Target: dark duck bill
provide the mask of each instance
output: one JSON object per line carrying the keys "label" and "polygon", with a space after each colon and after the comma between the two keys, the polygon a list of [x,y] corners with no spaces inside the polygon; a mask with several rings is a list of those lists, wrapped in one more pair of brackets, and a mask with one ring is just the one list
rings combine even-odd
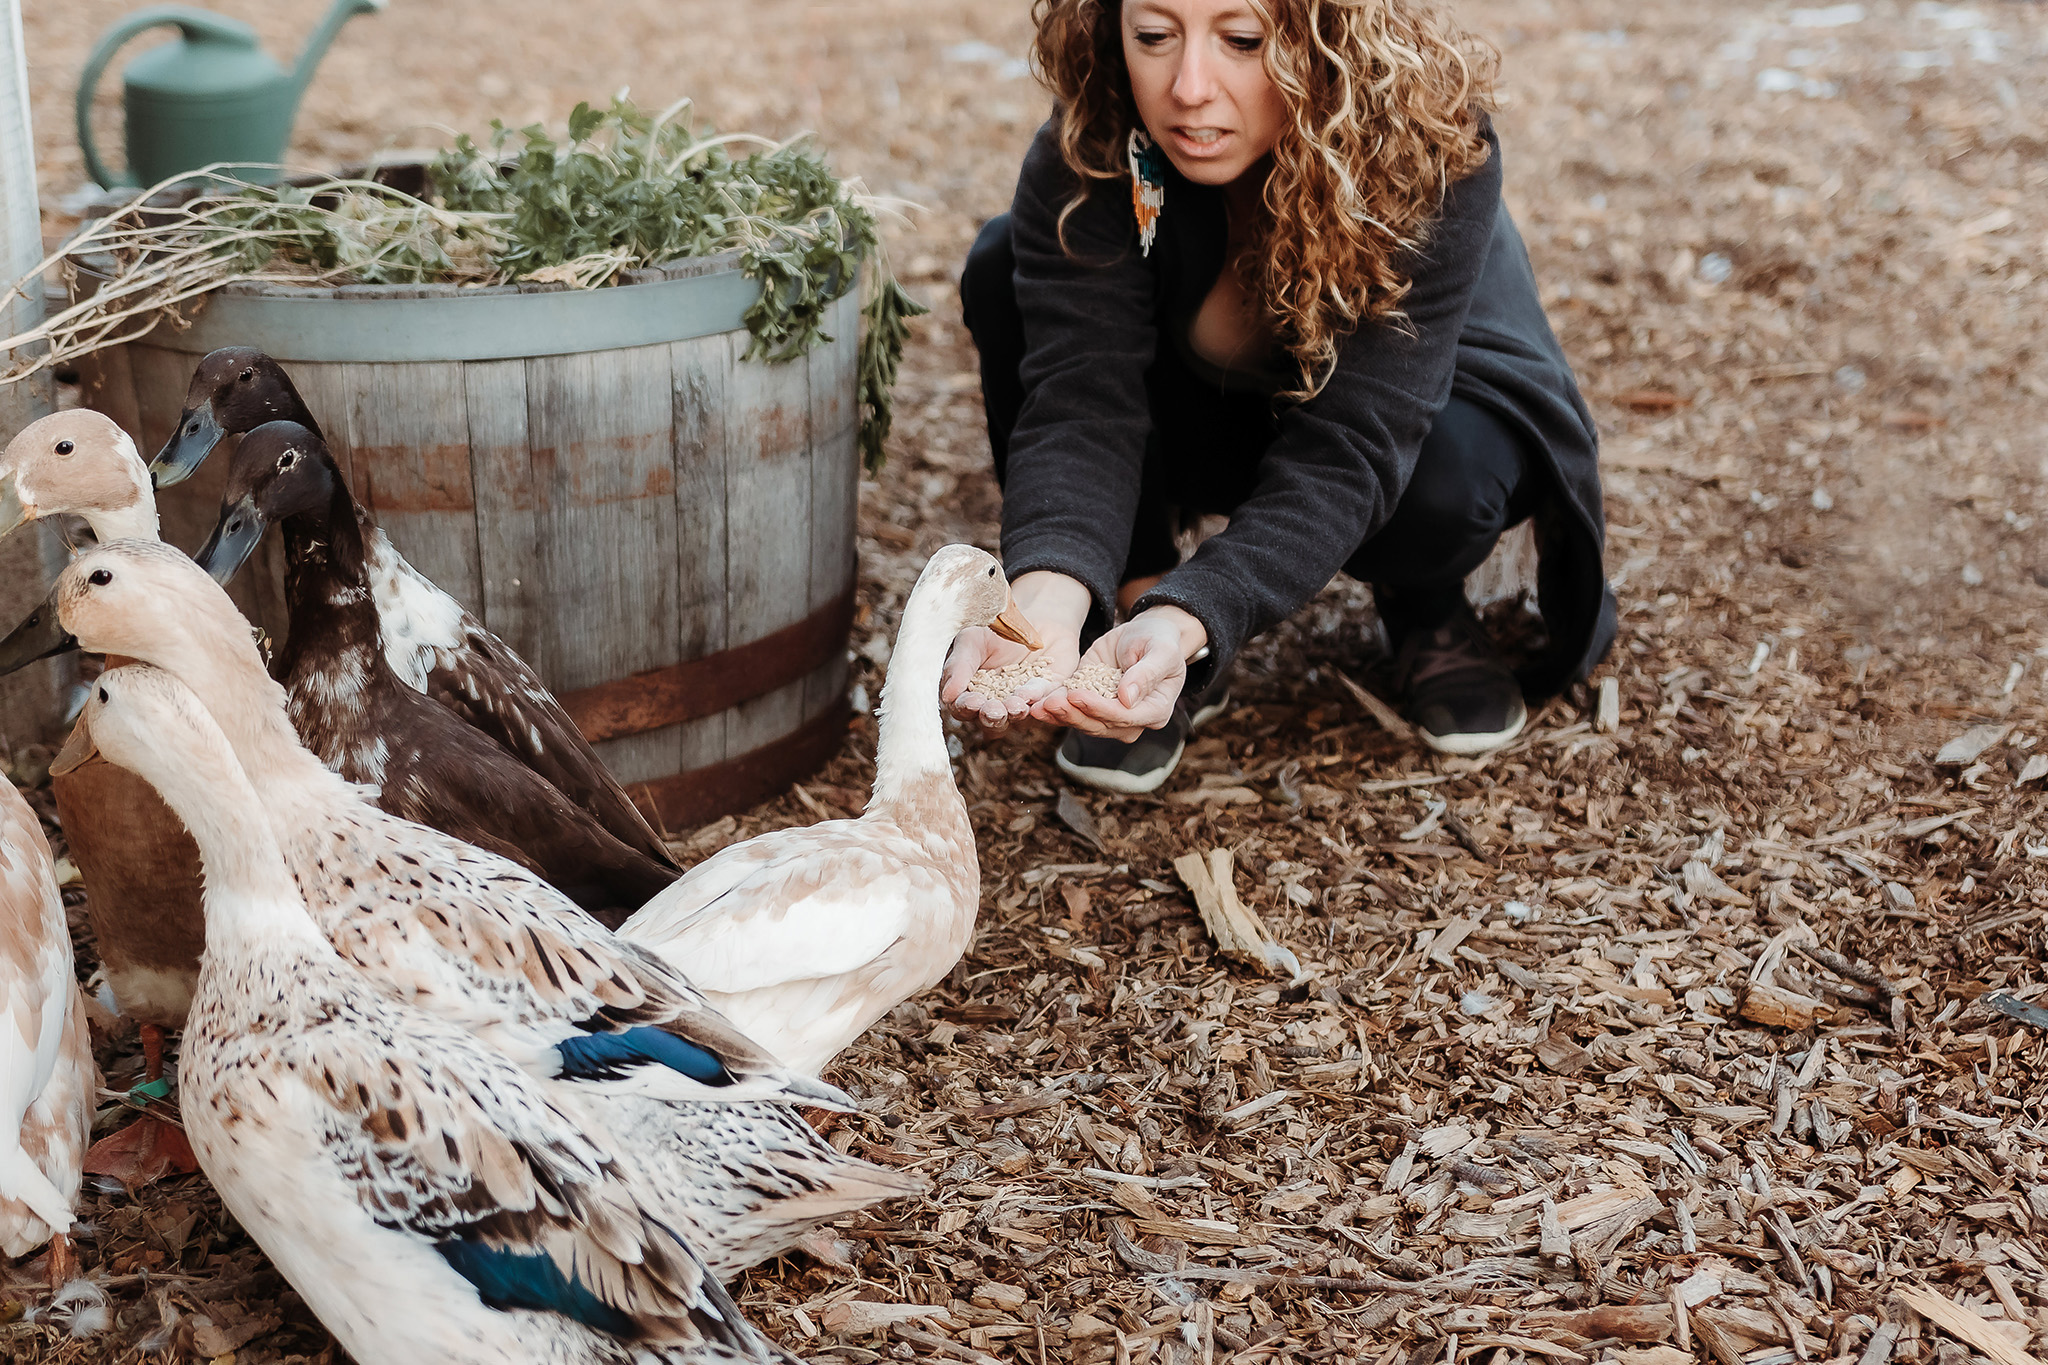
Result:
{"label": "dark duck bill", "polygon": [[274,421],[258,426],[246,434],[232,464],[218,522],[207,542],[193,558],[218,583],[226,585],[251,556],[271,523],[298,515],[326,510],[335,492],[332,458],[318,435],[295,421]]}
{"label": "dark duck bill", "polygon": [[66,631],[59,620],[54,590],[52,595],[0,642],[0,676],[12,673],[40,659],[77,648],[77,639]]}
{"label": "dark duck bill", "polygon": [[280,365],[259,350],[233,346],[209,353],[195,370],[177,426],[148,468],[155,488],[175,486],[195,472],[223,438],[247,433],[265,424],[281,420],[294,422],[319,435],[319,429],[298,392]]}

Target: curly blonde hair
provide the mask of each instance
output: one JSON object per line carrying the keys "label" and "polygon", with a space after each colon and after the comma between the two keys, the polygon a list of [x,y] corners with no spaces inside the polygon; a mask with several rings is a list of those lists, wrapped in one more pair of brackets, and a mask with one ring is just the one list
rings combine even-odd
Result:
{"label": "curly blonde hair", "polygon": [[[1262,195],[1264,213],[1238,263],[1246,285],[1302,370],[1301,398],[1320,390],[1334,364],[1340,339],[1367,319],[1398,321],[1410,283],[1399,267],[1399,256],[1421,246],[1450,186],[1485,163],[1482,117],[1493,107],[1498,54],[1465,31],[1411,0],[1246,0],[1266,28],[1263,63],[1288,112]],[[1126,138],[1138,120],[1123,53],[1120,0],[1034,0],[1035,63],[1062,108],[1058,134],[1063,159],[1081,184],[1060,221],[1087,199],[1092,182],[1127,179]]]}

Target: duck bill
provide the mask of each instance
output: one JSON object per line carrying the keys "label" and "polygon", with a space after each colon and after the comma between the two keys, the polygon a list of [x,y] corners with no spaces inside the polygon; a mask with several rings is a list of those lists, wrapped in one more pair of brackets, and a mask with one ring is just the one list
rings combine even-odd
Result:
{"label": "duck bill", "polygon": [[1042,639],[1011,596],[1002,612],[991,622],[990,627],[997,635],[1007,640],[1024,645],[1027,649],[1035,651],[1044,648]]}
{"label": "duck bill", "polygon": [[4,537],[35,516],[35,511],[25,503],[18,489],[15,472],[9,471],[0,477],[0,537]]}
{"label": "duck bill", "polygon": [[51,763],[49,770],[53,776],[61,776],[72,772],[88,763],[100,758],[99,752],[87,725],[82,722],[75,725],[65,743]]}
{"label": "duck bill", "polygon": [[259,544],[267,525],[253,498],[245,497],[237,502],[224,507],[220,519],[208,541],[194,556],[195,562],[223,587],[230,582]]}
{"label": "duck bill", "polygon": [[166,488],[183,481],[195,471],[225,435],[208,403],[181,413],[177,428],[150,464],[149,470],[154,488]]}
{"label": "duck bill", "polygon": [[12,673],[38,660],[77,648],[77,640],[60,624],[54,593],[0,642],[0,676]]}

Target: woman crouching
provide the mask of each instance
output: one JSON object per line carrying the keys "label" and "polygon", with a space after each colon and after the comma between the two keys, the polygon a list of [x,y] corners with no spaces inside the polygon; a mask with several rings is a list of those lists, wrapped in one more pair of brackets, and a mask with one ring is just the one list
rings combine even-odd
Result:
{"label": "woman crouching", "polygon": [[[1492,60],[1474,41],[1408,0],[1037,0],[1037,60],[1059,103],[1027,154],[1011,211],[984,226],[960,284],[967,325],[978,347],[991,446],[1004,497],[1002,552],[1019,604],[1048,641],[1047,676],[999,699],[972,690],[973,673],[1018,662],[1022,649],[979,629],[957,641],[943,693],[956,712],[998,730],[1023,715],[1068,727],[1057,762],[1075,780],[1116,792],[1149,792],[1173,772],[1189,730],[1222,705],[1229,664],[1243,644],[1293,613],[1341,571],[1372,585],[1409,717],[1432,748],[1469,755],[1507,743],[1526,721],[1525,701],[1584,677],[1612,642],[1615,612],[1601,572],[1602,520],[1595,428],[1543,310],[1526,252],[1501,200],[1501,151],[1490,121]],[[1535,518],[1545,649],[1513,672],[1466,601],[1462,584],[1511,525]],[[1058,684],[1083,662],[1123,670],[1115,698]],[[1176,532],[1217,513],[1229,522],[1183,561]]]}

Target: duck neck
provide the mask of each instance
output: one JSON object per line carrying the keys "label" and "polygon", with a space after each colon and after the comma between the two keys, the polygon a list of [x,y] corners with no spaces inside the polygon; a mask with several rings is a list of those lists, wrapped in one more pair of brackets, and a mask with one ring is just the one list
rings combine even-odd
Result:
{"label": "duck neck", "polygon": [[173,651],[150,659],[178,677],[194,692],[224,732],[248,781],[261,790],[263,805],[275,819],[295,816],[290,825],[303,827],[313,812],[346,790],[346,783],[326,768],[300,741],[287,713],[285,690],[268,675],[244,624],[237,617],[232,639],[204,638],[194,632],[181,633]]}
{"label": "duck neck", "polygon": [[264,803],[230,750],[224,747],[184,755],[151,778],[162,796],[194,838],[204,867],[205,940],[210,955],[223,955],[256,944],[325,949],[286,864]]}
{"label": "duck neck", "polygon": [[135,501],[125,507],[87,510],[82,513],[100,544],[129,539],[156,541],[160,538],[158,517],[152,494],[146,489],[139,490]]}
{"label": "duck neck", "polygon": [[951,765],[938,698],[939,685],[955,629],[931,608],[936,605],[915,590],[905,606],[882,695],[877,744],[876,777],[870,810],[902,799],[919,780],[937,776],[951,783]]}
{"label": "duck neck", "polygon": [[284,677],[293,677],[303,657],[316,647],[324,657],[352,656],[358,659],[366,684],[375,687],[384,682],[389,670],[382,665],[381,628],[370,587],[362,514],[337,471],[326,508],[287,518],[282,526],[286,556],[286,589],[291,626],[280,670]]}

